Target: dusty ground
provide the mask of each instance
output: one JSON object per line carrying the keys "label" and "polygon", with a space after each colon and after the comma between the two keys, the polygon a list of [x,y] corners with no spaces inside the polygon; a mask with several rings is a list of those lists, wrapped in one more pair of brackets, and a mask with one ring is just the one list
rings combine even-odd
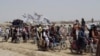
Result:
{"label": "dusty ground", "polygon": [[0,56],[25,56],[25,55],[15,52],[10,51],[8,50],[4,50],[0,49]]}
{"label": "dusty ground", "polygon": [[10,43],[10,41],[8,42],[2,42],[1,39],[0,37],[0,56],[91,56],[87,54],[82,55],[78,55],[72,54],[71,53],[68,48],[68,50],[63,50],[60,52],[49,51],[43,52],[45,51],[39,51],[37,50],[37,46],[36,45],[31,43],[33,41],[31,41],[27,43],[20,43],[18,44]]}

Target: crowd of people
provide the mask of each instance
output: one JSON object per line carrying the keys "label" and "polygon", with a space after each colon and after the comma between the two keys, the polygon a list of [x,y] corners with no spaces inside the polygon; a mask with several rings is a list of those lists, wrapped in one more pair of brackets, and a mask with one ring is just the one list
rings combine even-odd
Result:
{"label": "crowd of people", "polygon": [[[91,41],[92,43],[97,45],[99,42],[100,32],[99,34],[100,30],[98,30],[96,25],[94,24],[92,24],[90,28],[88,28],[86,23],[84,19],[82,19],[81,24],[78,20],[74,21],[76,22],[72,24],[74,25],[69,25],[67,28],[66,25],[64,25],[56,26],[55,24],[51,25],[45,25],[47,26],[43,25],[40,25],[42,24],[33,26],[17,27],[13,26],[8,28],[6,28],[5,33],[4,40],[8,41],[6,40],[10,39],[8,38],[11,37],[11,42],[13,43],[17,43],[21,40],[18,38],[22,38],[24,43],[31,39],[32,40],[34,40],[34,43],[37,44],[38,48],[40,49],[44,49],[49,50],[51,48],[52,42],[53,44],[56,43],[60,43],[61,40],[64,39],[67,41],[68,39],[70,42],[70,49],[73,50],[77,50],[75,51],[79,54],[82,54],[84,50],[85,50],[87,45],[90,45]],[[0,34],[1,32],[1,27],[0,29]],[[73,40],[70,40],[71,39]]]}

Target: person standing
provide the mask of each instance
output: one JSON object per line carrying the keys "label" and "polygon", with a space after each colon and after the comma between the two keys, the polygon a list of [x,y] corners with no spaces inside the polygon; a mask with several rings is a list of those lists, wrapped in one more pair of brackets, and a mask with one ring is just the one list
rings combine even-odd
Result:
{"label": "person standing", "polygon": [[2,29],[0,25],[0,37],[2,34]]}
{"label": "person standing", "polygon": [[86,22],[85,21],[83,17],[81,21],[81,26],[85,27]]}
{"label": "person standing", "polygon": [[5,37],[6,43],[8,41],[9,37],[9,28],[6,28],[5,33]]}
{"label": "person standing", "polygon": [[85,30],[86,23],[83,17],[81,20],[81,26],[83,29],[83,33]]}
{"label": "person standing", "polygon": [[27,42],[27,32],[25,28],[25,26],[22,31],[22,36],[24,44],[25,43]]}
{"label": "person standing", "polygon": [[98,36],[98,40],[99,39],[97,46],[96,56],[100,56],[100,30],[98,33],[99,38]]}
{"label": "person standing", "polygon": [[71,37],[72,30],[72,26],[70,25],[69,24],[68,31],[68,36]]}
{"label": "person standing", "polygon": [[13,29],[12,38],[11,42],[14,43],[18,42],[17,41],[17,28],[15,26]]}

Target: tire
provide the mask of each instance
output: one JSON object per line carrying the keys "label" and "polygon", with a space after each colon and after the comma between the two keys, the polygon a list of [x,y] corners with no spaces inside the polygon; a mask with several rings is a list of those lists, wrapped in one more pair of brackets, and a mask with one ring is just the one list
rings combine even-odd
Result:
{"label": "tire", "polygon": [[2,38],[2,42],[7,42],[8,40],[7,36],[4,36],[3,40]]}
{"label": "tire", "polygon": [[90,48],[90,55],[93,56],[95,56],[93,54],[93,50],[94,49]]}
{"label": "tire", "polygon": [[60,43],[56,43],[54,46],[54,43],[52,47],[53,51],[58,52],[62,51],[61,50],[61,46]]}
{"label": "tire", "polygon": [[18,37],[17,42],[20,43],[20,39]]}
{"label": "tire", "polygon": [[74,53],[72,48],[70,48],[71,53],[73,54]]}
{"label": "tire", "polygon": [[63,42],[65,43],[61,43],[61,48],[62,50],[66,50],[67,48],[67,43]]}
{"label": "tire", "polygon": [[17,39],[15,41],[16,43],[20,43],[20,38],[18,36]]}
{"label": "tire", "polygon": [[95,56],[96,55],[92,48],[90,48],[90,54],[91,56]]}
{"label": "tire", "polygon": [[70,45],[70,50],[72,54],[74,54],[78,53],[78,50],[74,48],[71,46]]}
{"label": "tire", "polygon": [[87,45],[85,51],[87,53],[91,52],[90,51],[90,47],[91,46]]}

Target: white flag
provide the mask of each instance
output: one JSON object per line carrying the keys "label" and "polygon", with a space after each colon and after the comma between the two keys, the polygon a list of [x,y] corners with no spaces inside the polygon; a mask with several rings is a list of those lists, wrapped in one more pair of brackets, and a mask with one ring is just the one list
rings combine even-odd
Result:
{"label": "white flag", "polygon": [[24,15],[22,15],[25,19],[27,17],[25,13]]}
{"label": "white flag", "polygon": [[51,24],[50,20],[49,20],[46,18],[44,18],[44,22],[48,24]]}
{"label": "white flag", "polygon": [[28,14],[28,19],[34,19],[34,17],[30,14]]}

